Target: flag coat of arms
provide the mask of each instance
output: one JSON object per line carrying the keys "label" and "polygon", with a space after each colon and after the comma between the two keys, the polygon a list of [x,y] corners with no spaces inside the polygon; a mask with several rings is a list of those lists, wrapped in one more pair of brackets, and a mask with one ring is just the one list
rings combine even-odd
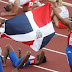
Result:
{"label": "flag coat of arms", "polygon": [[21,42],[30,46],[34,51],[38,51],[39,50],[48,44],[48,43],[54,35],[55,33],[51,19],[51,9],[50,8],[51,4],[49,3],[45,4],[45,5],[40,7],[33,10],[17,16],[12,18],[8,20],[6,20],[5,25],[5,29],[4,34],[0,37],[6,37],[14,40],[17,41]]}

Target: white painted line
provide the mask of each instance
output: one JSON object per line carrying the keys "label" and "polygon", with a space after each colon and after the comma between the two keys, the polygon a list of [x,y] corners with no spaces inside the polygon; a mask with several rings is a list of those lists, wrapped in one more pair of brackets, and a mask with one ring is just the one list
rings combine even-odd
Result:
{"label": "white painted line", "polygon": [[3,19],[8,20],[6,18],[0,17],[0,19]]}
{"label": "white painted line", "polygon": [[35,65],[32,66],[42,69],[53,72],[60,72],[58,71],[57,71],[50,69],[39,66]]}
{"label": "white painted line", "polygon": [[1,0],[0,2],[4,2],[3,3],[7,4],[9,3]]}
{"label": "white painted line", "polygon": [[45,48],[41,48],[48,51],[49,51],[60,54],[65,55],[67,54],[61,52],[49,49]]}
{"label": "white painted line", "polygon": [[68,36],[57,33],[54,34],[64,37],[68,37]]}

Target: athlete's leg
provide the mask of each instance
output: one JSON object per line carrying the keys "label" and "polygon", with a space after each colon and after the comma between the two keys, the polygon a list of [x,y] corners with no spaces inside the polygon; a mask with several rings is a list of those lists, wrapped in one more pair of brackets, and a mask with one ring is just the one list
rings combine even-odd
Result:
{"label": "athlete's leg", "polygon": [[18,69],[28,60],[31,54],[31,52],[29,50],[23,57],[23,58],[20,64],[17,68]]}
{"label": "athlete's leg", "polygon": [[21,67],[22,66],[23,66],[26,61],[27,63],[27,61],[29,58],[31,54],[31,52],[29,50],[23,57],[22,61],[21,62],[12,72],[18,72],[18,71]]}
{"label": "athlete's leg", "polygon": [[66,48],[66,53],[68,62],[71,69],[71,71],[69,72],[72,72],[72,47],[68,46]]}
{"label": "athlete's leg", "polygon": [[3,61],[3,66],[6,66],[6,60],[9,54],[14,51],[12,47],[9,45],[8,44],[5,48],[4,53],[4,58],[3,59],[4,63]]}

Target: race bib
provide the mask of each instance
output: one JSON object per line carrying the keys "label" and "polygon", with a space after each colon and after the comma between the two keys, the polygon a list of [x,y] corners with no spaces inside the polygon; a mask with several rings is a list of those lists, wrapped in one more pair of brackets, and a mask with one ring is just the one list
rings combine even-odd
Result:
{"label": "race bib", "polygon": [[72,33],[70,34],[69,45],[71,45],[72,47]]}
{"label": "race bib", "polygon": [[29,2],[29,6],[33,6],[33,2]]}

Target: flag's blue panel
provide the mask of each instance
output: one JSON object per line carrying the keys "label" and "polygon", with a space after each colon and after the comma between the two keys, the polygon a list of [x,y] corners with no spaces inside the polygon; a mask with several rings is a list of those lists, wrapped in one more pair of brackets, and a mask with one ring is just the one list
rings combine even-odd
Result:
{"label": "flag's blue panel", "polygon": [[15,17],[8,20],[6,20],[5,25],[5,33],[9,35],[23,34],[29,33],[29,32],[33,31],[33,30],[27,17],[25,14],[20,14],[22,15],[19,15]]}
{"label": "flag's blue panel", "polygon": [[45,37],[44,38],[41,46],[40,49],[47,45],[48,43],[55,34],[55,32]]}

